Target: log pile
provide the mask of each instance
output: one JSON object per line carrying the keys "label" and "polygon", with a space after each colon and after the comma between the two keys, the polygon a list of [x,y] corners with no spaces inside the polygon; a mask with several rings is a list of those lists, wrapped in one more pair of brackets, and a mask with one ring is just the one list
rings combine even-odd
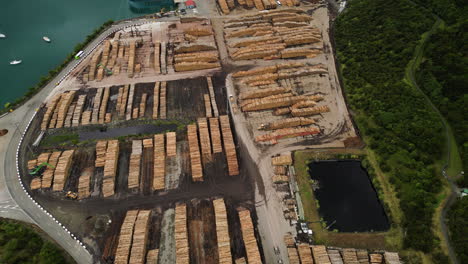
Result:
{"label": "log pile", "polygon": [[349,264],[359,264],[359,262],[356,254],[356,250],[354,249],[350,249],[346,248],[348,249],[343,249],[342,256],[343,254],[343,259],[344,263]]}
{"label": "log pile", "polygon": [[293,162],[291,154],[282,154],[284,155],[275,156],[277,157],[272,157],[271,161],[273,166],[284,166],[289,165],[289,166],[293,164]]}
{"label": "log pile", "polygon": [[134,226],[138,214],[138,210],[130,210],[132,211],[127,211],[126,216],[120,230],[120,233],[115,257],[114,264],[128,264],[128,263],[132,241]]}
{"label": "log pile", "polygon": [[300,262],[298,252],[296,248],[294,247],[288,247],[287,250],[289,259],[289,263],[292,264],[300,264]]}
{"label": "log pile", "polygon": [[105,165],[107,146],[107,141],[97,141],[96,146],[96,154],[95,167],[102,167]]}
{"label": "log pile", "polygon": [[136,43],[135,41],[131,41],[129,45],[130,48],[129,53],[128,66],[127,71],[129,79],[130,78],[132,78],[134,73],[135,55]]}
{"label": "log pile", "polygon": [[212,79],[211,77],[207,77],[207,81],[209,93],[210,98],[211,102],[211,105],[213,112],[214,117],[218,117],[219,115],[218,109],[215,97],[214,89]]}
{"label": "log pile", "polygon": [[147,93],[144,93],[141,98],[141,100],[139,108],[139,116],[140,118],[144,117],[146,109]]}
{"label": "log pile", "polygon": [[289,181],[289,177],[285,175],[273,175],[272,178],[273,183],[278,184],[283,183],[287,183]]}
{"label": "log pile", "polygon": [[151,212],[150,210],[141,210],[138,212],[138,216],[135,222],[130,256],[129,263],[140,264],[145,264],[146,254],[146,248],[148,239],[149,219]]}
{"label": "log pile", "polygon": [[148,250],[146,258],[146,264],[156,264],[158,261],[159,249],[150,249],[152,250]]}
{"label": "log pile", "polygon": [[69,175],[72,161],[72,157],[74,153],[74,150],[68,150],[63,152],[58,161],[57,165],[55,169],[53,183],[53,191],[62,191],[64,188],[65,183]]}
{"label": "log pile", "polygon": [[153,102],[153,114],[152,118],[155,119],[159,118],[158,117],[159,107],[159,100],[160,82],[156,82],[154,87]]}
{"label": "log pile", "polygon": [[369,256],[367,250],[356,250],[357,257],[359,264],[369,264]]}
{"label": "log pile", "polygon": [[90,122],[92,111],[84,111],[82,115],[81,122],[82,125],[86,125],[90,124]]}
{"label": "log pile", "polygon": [[119,144],[118,140],[109,140],[108,144],[105,161],[104,170],[103,182],[102,189],[104,197],[108,197],[114,195],[115,189],[115,180],[117,169],[118,160],[119,154]]}
{"label": "log pile", "polygon": [[35,160],[29,160],[28,163],[27,168],[28,166],[28,170],[32,170],[37,164],[37,159],[33,159]]}
{"label": "log pile", "polygon": [[117,105],[118,109],[117,110],[119,117],[123,118],[124,116],[125,118],[126,107],[128,102],[129,92],[129,85],[125,85],[123,88],[122,92],[121,99]]}
{"label": "log pile", "polygon": [[316,123],[313,119],[301,117],[295,117],[293,118],[287,118],[276,121],[270,123],[265,125],[263,129],[268,130],[273,130],[287,128],[310,125]]}
{"label": "log pile", "polygon": [[78,199],[82,199],[86,198],[90,196],[90,180],[93,174],[94,170],[91,166],[90,168],[86,168],[81,174],[79,178],[78,187]]}
{"label": "log pile", "polygon": [[126,114],[125,119],[127,120],[131,120],[132,117],[133,103],[135,89],[135,85],[133,84],[131,84],[129,90],[128,97],[128,101],[126,107]]}
{"label": "log pile", "polygon": [[219,123],[219,119],[215,117],[213,118],[209,118],[210,130],[212,145],[213,150],[212,148],[213,153],[218,153],[222,152],[221,134],[220,132]]}
{"label": "log pile", "polygon": [[241,100],[250,99],[260,98],[273,95],[282,94],[290,91],[290,89],[282,87],[274,87],[276,88],[258,89],[254,89],[253,91],[240,93],[240,96],[239,96]]}
{"label": "log pile", "polygon": [[167,133],[166,134],[166,153],[167,157],[175,157],[177,152],[176,149],[176,133],[174,132],[169,132]]}
{"label": "log pile", "polygon": [[230,176],[234,176],[239,174],[239,168],[236,150],[236,146],[235,146],[231,129],[229,117],[226,115],[224,115],[219,117],[220,122],[221,126],[221,130],[223,139],[224,147],[226,155],[228,167],[228,173]]}
{"label": "log pile", "polygon": [[199,52],[185,53],[177,54],[174,56],[174,60],[175,64],[180,63],[201,62],[217,62],[218,60],[218,55],[217,51],[201,51],[203,52]]}
{"label": "log pile", "polygon": [[[50,188],[52,185],[55,169],[57,165],[60,155],[61,157],[62,152],[60,151],[55,151],[57,152],[53,152],[49,158],[49,162],[48,163],[52,166],[47,166],[43,174],[41,186],[41,188]],[[29,163],[28,166],[29,168]]]}
{"label": "log pile", "polygon": [[260,264],[262,263],[259,251],[258,246],[254,232],[254,228],[249,210],[243,209],[238,212],[241,225],[242,236],[246,250],[247,260],[249,264]]}
{"label": "log pile", "polygon": [[76,92],[77,91],[71,91],[67,93],[63,93],[61,103],[59,109],[57,119],[56,128],[62,128],[64,124],[65,118],[71,103],[73,99]]}
{"label": "log pile", "polygon": [[191,165],[192,179],[194,181],[203,181],[203,173],[201,159],[200,155],[200,151],[197,132],[197,128],[196,125],[188,125],[187,127],[187,131],[189,144],[189,148]]}
{"label": "log pile", "polygon": [[31,190],[33,190],[40,189],[41,187],[41,179],[40,177],[36,177],[32,179],[30,185],[31,186]]}
{"label": "log pile", "polygon": [[48,128],[49,122],[57,106],[57,105],[61,98],[61,96],[62,95],[58,94],[54,96],[50,102],[48,102],[46,107],[47,109],[44,115],[41,125],[41,130],[45,130]]}
{"label": "log pile", "polygon": [[327,251],[331,264],[344,264],[340,253],[339,250],[333,249],[328,249]]}
{"label": "log pile", "polygon": [[372,264],[379,264],[383,263],[383,258],[382,254],[376,253],[372,253],[374,254],[369,254],[370,262]]}
{"label": "log pile", "polygon": [[231,246],[230,244],[229,229],[227,215],[226,211],[226,207],[224,203],[224,199],[220,198],[220,199],[213,200],[214,211],[215,213],[215,218],[217,237],[218,248],[219,262],[221,264],[231,264],[232,262]]}
{"label": "log pile", "polygon": [[401,263],[399,257],[398,253],[394,252],[385,252],[384,255],[385,260],[385,264],[399,264]]}
{"label": "log pile", "polygon": [[286,234],[284,237],[284,242],[287,247],[295,247],[295,243],[294,238],[291,234]]}
{"label": "log pile", "polygon": [[167,113],[166,104],[167,86],[167,82],[162,82],[160,92],[159,105],[160,103],[160,118],[162,119],[166,119]]}
{"label": "log pile", "polygon": [[103,124],[105,120],[105,117],[107,108],[107,104],[109,99],[110,93],[110,87],[106,87],[105,89],[104,87],[104,91],[101,105],[100,106],[99,115],[99,119],[98,123]]}
{"label": "log pile", "polygon": [[198,128],[200,136],[201,153],[202,153],[203,160],[205,163],[210,161],[212,160],[211,151],[211,145],[210,136],[208,128],[208,123],[206,118],[198,118],[197,122],[198,124]]}
{"label": "log pile", "polygon": [[322,106],[310,107],[305,108],[293,109],[291,111],[292,116],[297,117],[301,117],[314,115],[330,111],[329,107],[325,105]]}
{"label": "log pile", "polygon": [[140,170],[142,151],[142,140],[133,140],[132,143],[132,151],[130,157],[129,169],[128,184],[128,189],[140,187],[139,186]]}
{"label": "log pile", "polygon": [[207,117],[209,118],[212,117],[211,101],[210,98],[209,94],[205,94],[203,95],[205,108],[206,116]]}
{"label": "log pile", "polygon": [[299,128],[288,128],[275,130],[274,132],[268,133],[269,134],[260,135],[255,138],[256,142],[269,142],[267,141],[275,142],[280,139],[291,137],[305,136],[312,135],[320,133],[320,129],[313,127],[301,127]]}
{"label": "log pile", "polygon": [[186,216],[187,212],[186,206],[185,204],[181,204],[176,206],[175,211],[175,220],[174,224],[175,226],[175,230],[174,235],[175,233],[176,263],[179,264],[189,264],[189,246],[188,239],[187,220]]}
{"label": "log pile", "polygon": [[326,247],[322,245],[314,245],[312,246],[311,246],[315,263],[320,264],[331,264],[328,254],[326,250]]}
{"label": "log pile", "polygon": [[91,121],[92,124],[97,124],[99,120],[99,111],[101,102],[102,100],[103,90],[102,88],[100,89],[96,89],[97,91],[95,96],[93,100],[93,107]]}
{"label": "log pile", "polygon": [[72,103],[68,109],[66,116],[65,121],[63,126],[66,127],[71,127],[72,123],[72,119],[74,111],[76,107],[76,102]]}
{"label": "log pile", "polygon": [[83,106],[86,98],[86,95],[80,95],[78,98],[76,106],[74,112],[72,120],[72,126],[75,127],[79,125],[81,120],[81,115],[83,110]]}
{"label": "log pile", "polygon": [[221,67],[221,64],[218,62],[181,62],[183,63],[178,63],[174,65],[175,71],[179,72],[186,71],[191,71],[208,69],[212,69]]}
{"label": "log pile", "polygon": [[167,49],[166,42],[162,42],[161,45],[161,53],[160,57],[161,63],[160,62],[161,73],[166,74],[167,74],[166,56],[166,51]]}
{"label": "log pile", "polygon": [[155,47],[154,54],[154,69],[157,74],[161,73],[160,55],[160,42],[156,42],[155,44],[154,42]]}
{"label": "log pile", "polygon": [[101,56],[102,51],[97,51],[93,56],[90,63],[88,79],[90,80],[88,81],[93,81],[95,78],[95,76],[97,64]]}
{"label": "log pile", "polygon": [[164,134],[156,134],[158,135],[154,135],[154,165],[153,186],[153,190],[164,190],[165,188],[165,147]]}
{"label": "log pile", "polygon": [[277,175],[286,175],[286,166],[274,166],[274,173]]}

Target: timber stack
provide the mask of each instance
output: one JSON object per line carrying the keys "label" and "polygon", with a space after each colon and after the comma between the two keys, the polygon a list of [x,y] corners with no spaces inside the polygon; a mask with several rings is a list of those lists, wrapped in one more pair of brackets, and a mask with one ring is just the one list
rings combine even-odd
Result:
{"label": "timber stack", "polygon": [[[48,163],[52,166],[47,166],[43,174],[41,185],[41,188],[51,188],[54,176],[55,169],[57,165],[59,159],[62,153],[61,151],[55,151],[57,152],[53,152],[49,158],[49,162]],[[28,162],[28,166],[29,168],[29,164]]]}
{"label": "timber stack", "polygon": [[228,167],[228,174],[231,176],[239,175],[239,168],[236,150],[236,146],[235,146],[231,129],[230,124],[229,116],[225,115],[219,117],[220,122],[221,126],[221,130],[223,138],[224,147],[226,154],[227,161]]}
{"label": "timber stack", "polygon": [[246,251],[247,258],[248,264],[262,264],[262,263],[259,251],[258,246],[254,232],[254,228],[249,210],[243,209],[238,212],[240,220],[241,226],[242,235]]}
{"label": "timber stack", "polygon": [[103,182],[102,189],[104,197],[108,197],[114,195],[115,189],[115,180],[119,155],[119,144],[118,140],[109,140],[108,144],[105,161],[104,170]]}
{"label": "timber stack", "polygon": [[190,159],[191,163],[192,180],[195,181],[203,181],[203,172],[200,154],[200,149],[198,139],[197,129],[196,125],[188,125],[187,128],[187,132],[189,144]]}
{"label": "timber stack", "polygon": [[322,245],[315,245],[311,246],[314,258],[315,263],[322,264],[331,264],[328,254],[326,250],[326,247]]}
{"label": "timber stack", "polygon": [[178,204],[175,209],[175,223],[174,221],[175,228],[174,235],[175,233],[176,263],[179,264],[189,264],[189,249],[187,224],[187,220],[186,216],[187,212],[186,205],[184,204]]}
{"label": "timber stack", "polygon": [[130,210],[132,211],[127,211],[126,216],[120,230],[120,233],[115,257],[114,264],[127,264],[130,256],[130,252],[132,241],[134,226],[138,214],[138,210]]}
{"label": "timber stack", "polygon": [[148,239],[149,223],[149,219],[151,211],[149,210],[139,210],[137,218],[135,222],[133,235],[132,242],[130,258],[129,263],[136,264],[145,264],[146,254],[146,248]]}
{"label": "timber stack", "polygon": [[198,129],[200,136],[199,135],[200,140],[201,150],[203,162],[206,163],[212,161],[211,150],[211,146],[210,135],[209,133],[207,119],[205,118],[198,118],[197,122],[198,124]]}
{"label": "timber stack", "polygon": [[165,157],[165,145],[164,134],[156,134],[158,135],[154,135],[154,167],[153,186],[153,190],[157,190],[157,191],[166,189],[165,188],[165,162],[166,164]]}
{"label": "timber stack", "polygon": [[229,229],[227,216],[225,202],[224,204],[224,199],[220,198],[213,201],[213,203],[215,214],[215,218],[217,237],[218,248],[219,262],[221,264],[231,264],[232,262],[231,246],[230,244]]}
{"label": "timber stack", "polygon": [[107,144],[109,142],[105,141],[101,140],[102,141],[97,141],[96,146],[96,154],[95,167],[104,167],[106,158]]}
{"label": "timber stack", "polygon": [[63,152],[58,161],[57,165],[55,169],[53,183],[53,191],[63,191],[65,183],[68,178],[72,161],[72,157],[74,153],[74,150],[68,150]]}
{"label": "timber stack", "polygon": [[129,171],[128,182],[128,188],[130,189],[139,187],[140,170],[142,153],[142,140],[133,140],[132,143],[132,151],[130,157]]}
{"label": "timber stack", "polygon": [[212,143],[212,148],[213,153],[221,153],[222,151],[221,135],[219,125],[219,119],[216,117],[212,118],[209,118],[210,131]]}

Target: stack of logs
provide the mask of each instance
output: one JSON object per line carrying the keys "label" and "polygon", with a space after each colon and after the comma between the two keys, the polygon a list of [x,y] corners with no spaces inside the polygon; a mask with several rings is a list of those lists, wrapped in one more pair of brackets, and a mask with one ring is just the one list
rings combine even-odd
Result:
{"label": "stack of logs", "polygon": [[197,129],[196,125],[188,125],[187,128],[187,132],[189,144],[189,149],[191,165],[192,179],[194,181],[203,181],[203,172],[200,153],[200,149],[198,140]]}
{"label": "stack of logs", "polygon": [[215,214],[215,218],[217,237],[218,248],[219,262],[221,264],[231,264],[232,262],[231,246],[230,244],[229,229],[226,210],[226,207],[224,203],[224,199],[220,198],[213,201],[213,203]]}
{"label": "stack of logs", "polygon": [[164,190],[165,188],[165,172],[166,170],[165,165],[166,161],[165,160],[166,156],[165,149],[165,139],[164,134],[156,134],[158,135],[154,135],[154,169],[153,186],[153,190]]}
{"label": "stack of logs", "polygon": [[[258,10],[271,9],[276,9],[278,3],[274,0],[240,0],[236,2],[241,6],[246,9],[250,9],[254,7]],[[223,14],[227,15],[232,10],[236,7],[235,2],[232,0],[217,0],[218,4]],[[300,4],[299,0],[280,0],[280,4],[290,7],[295,6],[299,6]]]}
{"label": "stack of logs", "polygon": [[53,191],[63,191],[65,183],[69,175],[72,161],[72,157],[74,153],[74,150],[68,150],[63,152],[59,159],[56,167],[54,172],[53,187]]}
{"label": "stack of logs", "polygon": [[242,235],[246,251],[247,259],[249,264],[260,264],[262,263],[259,251],[258,246],[254,232],[254,228],[249,210],[243,209],[238,212],[241,226]]}
{"label": "stack of logs", "polygon": [[130,189],[139,187],[140,168],[141,164],[142,150],[142,140],[133,140],[132,143],[132,151],[130,157],[129,169],[128,184],[128,188]]}
{"label": "stack of logs", "polygon": [[187,210],[185,204],[178,204],[175,209],[175,219],[174,224],[175,228],[174,232],[175,236],[175,243],[176,263],[184,263],[189,264],[189,246],[188,241],[187,218]]}
{"label": "stack of logs", "polygon": [[229,116],[225,115],[219,117],[223,139],[224,147],[226,154],[227,161],[228,167],[228,173],[230,176],[234,176],[239,174],[239,169],[236,150],[231,129],[230,124]]}
{"label": "stack of logs", "polygon": [[115,189],[115,181],[117,169],[119,153],[119,144],[118,140],[110,140],[107,145],[107,149],[105,158],[104,171],[103,182],[102,189],[104,197],[108,197],[114,195]]}

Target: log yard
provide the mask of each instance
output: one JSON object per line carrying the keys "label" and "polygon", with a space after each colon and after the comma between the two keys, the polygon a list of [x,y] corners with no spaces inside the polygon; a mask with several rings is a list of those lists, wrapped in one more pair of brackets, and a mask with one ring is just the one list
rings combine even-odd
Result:
{"label": "log yard", "polygon": [[[25,135],[18,163],[21,179],[30,195],[84,244],[94,263],[169,263],[186,264],[190,263],[275,264],[345,263],[400,264],[399,254],[391,247],[333,243],[319,239],[304,215],[304,204],[315,203],[300,196],[297,185],[295,152],[307,149],[343,149],[359,145],[360,139],[347,108],[338,76],[332,41],[329,35],[330,13],[326,2],[287,0],[218,0],[199,3],[200,14],[174,15],[157,19],[145,17],[134,19],[141,22],[112,31],[59,82],[38,110]],[[333,230],[333,222],[326,222],[322,230]]]}

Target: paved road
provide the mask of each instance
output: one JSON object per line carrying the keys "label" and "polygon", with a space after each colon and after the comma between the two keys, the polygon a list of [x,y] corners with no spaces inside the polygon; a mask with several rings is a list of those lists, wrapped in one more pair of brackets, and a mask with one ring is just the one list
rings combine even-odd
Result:
{"label": "paved road", "polygon": [[[22,137],[21,135],[27,127],[29,122],[39,107],[55,87],[55,84],[64,78],[80,61],[73,61],[53,80],[36,95],[12,113],[0,118],[0,128],[10,130],[7,135],[0,137],[0,164],[4,164],[0,170],[0,216],[29,222],[37,225],[51,237],[61,246],[79,263],[94,263],[91,254],[71,236],[69,232],[49,214],[42,209],[42,207],[30,198],[21,185],[18,177],[16,161],[16,155],[18,146]],[[145,20],[137,20],[117,24],[112,26],[86,47],[84,51],[85,56],[91,52],[106,36],[114,31],[127,26],[136,25],[147,21]]]}

